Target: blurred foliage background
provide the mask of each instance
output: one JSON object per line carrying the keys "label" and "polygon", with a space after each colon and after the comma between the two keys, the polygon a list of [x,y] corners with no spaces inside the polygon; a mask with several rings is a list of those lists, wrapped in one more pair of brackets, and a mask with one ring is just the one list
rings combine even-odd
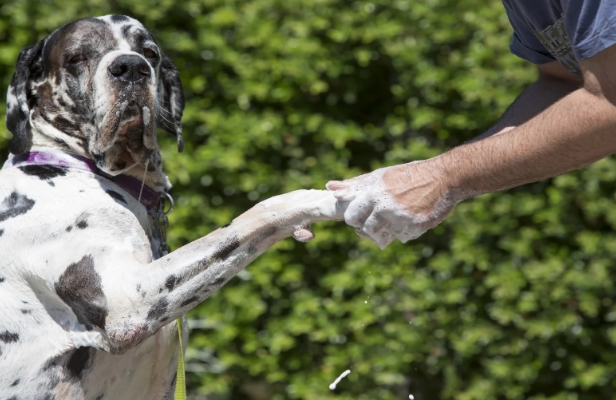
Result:
{"label": "blurred foliage background", "polygon": [[[187,365],[191,399],[324,399],[434,399],[614,399],[616,370],[615,211],[616,161],[610,157],[578,172],[505,192],[487,195],[460,204],[443,224],[411,244],[394,243],[383,252],[342,223],[315,226],[317,237],[311,244],[282,241],[190,313],[192,331]],[[19,50],[36,42],[56,28],[78,17],[114,13],[131,15],[145,23],[180,70],[187,101],[184,123],[185,153],[177,154],[172,140],[163,140],[166,165],[178,207],[171,217],[171,243],[176,248],[210,232],[263,199],[299,188],[323,188],[326,180],[346,178],[383,166],[431,157],[486,130],[535,76],[534,67],[508,53],[511,29],[501,3],[495,0],[398,0],[366,1],[334,0],[160,0],[5,0],[0,6],[0,90],[6,91]],[[0,131],[1,156],[6,156],[10,134],[3,125]],[[331,392],[327,386],[345,369],[353,371]]]}

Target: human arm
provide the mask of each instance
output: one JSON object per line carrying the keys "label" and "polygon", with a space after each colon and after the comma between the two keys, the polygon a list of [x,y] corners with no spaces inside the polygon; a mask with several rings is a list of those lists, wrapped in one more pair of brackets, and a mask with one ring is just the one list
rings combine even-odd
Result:
{"label": "human arm", "polygon": [[476,143],[461,146],[433,159],[434,165],[447,190],[460,200],[479,194],[506,189],[566,173],[594,162],[616,151],[616,74],[611,66],[616,60],[616,46],[612,46],[593,57],[580,63],[584,81],[583,86],[565,96],[530,120],[505,135],[496,135]]}
{"label": "human arm", "polygon": [[[593,162],[616,151],[616,135],[612,132],[616,127],[616,89],[615,74],[609,67],[616,59],[616,45],[580,63],[584,77],[583,86],[577,89],[568,81],[551,74],[540,79],[553,78],[559,81],[558,92],[551,91],[553,105],[549,99],[529,106],[536,95],[531,96],[534,90],[554,82],[539,82],[525,91],[491,132],[476,140],[428,160],[386,168],[344,182],[329,182],[327,186],[346,207],[344,220],[365,236],[369,236],[383,248],[396,237],[404,242],[419,236],[442,221],[459,201],[484,193],[501,190],[565,173]],[[523,123],[512,129],[506,129],[515,125],[516,120]]]}
{"label": "human arm", "polygon": [[507,109],[495,124],[486,131],[472,140],[473,141],[479,140],[490,136],[494,134],[506,132],[528,121],[565,96],[581,87],[583,83],[582,79],[568,71],[563,65],[555,61],[545,64],[537,65],[537,79],[523,91]]}

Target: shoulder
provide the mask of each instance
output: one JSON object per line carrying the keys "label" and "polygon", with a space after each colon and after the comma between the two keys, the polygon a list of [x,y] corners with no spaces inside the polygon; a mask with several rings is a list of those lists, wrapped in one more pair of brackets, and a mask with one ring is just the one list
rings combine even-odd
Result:
{"label": "shoulder", "polygon": [[[10,168],[0,171],[0,229],[3,235],[8,235],[14,245],[27,243],[33,245],[56,241],[61,245],[84,246],[97,246],[103,243],[125,243],[127,238],[131,238],[131,243],[137,247],[149,247],[146,231],[148,220],[146,211],[136,199],[109,180],[85,171],[49,166],[27,166]],[[7,244],[8,240],[1,240],[0,245]]]}

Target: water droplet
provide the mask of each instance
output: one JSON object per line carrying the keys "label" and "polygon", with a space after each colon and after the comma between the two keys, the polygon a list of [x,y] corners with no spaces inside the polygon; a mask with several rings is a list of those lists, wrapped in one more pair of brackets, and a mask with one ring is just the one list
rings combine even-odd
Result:
{"label": "water droplet", "polygon": [[337,384],[341,381],[340,380],[347,376],[347,375],[351,373],[351,371],[350,370],[346,370],[331,384],[329,385],[329,389],[332,390],[336,389]]}

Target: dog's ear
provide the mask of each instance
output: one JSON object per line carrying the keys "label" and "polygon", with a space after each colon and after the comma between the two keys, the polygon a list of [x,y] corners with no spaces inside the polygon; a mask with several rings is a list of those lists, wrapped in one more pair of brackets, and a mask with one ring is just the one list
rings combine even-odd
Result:
{"label": "dog's ear", "polygon": [[11,153],[16,154],[24,153],[29,147],[31,143],[31,129],[29,121],[30,111],[33,105],[33,96],[29,93],[30,87],[30,82],[40,76],[43,70],[42,61],[42,49],[44,44],[44,40],[35,45],[22,49],[18,57],[15,71],[8,89],[6,107],[7,107],[6,122],[6,126],[13,136],[9,149]]}
{"label": "dog's ear", "polygon": [[184,146],[181,121],[185,104],[182,86],[177,70],[169,58],[163,54],[160,69],[160,74],[158,84],[158,101],[159,105],[157,108],[157,123],[164,131],[177,137],[178,151],[182,153]]}

